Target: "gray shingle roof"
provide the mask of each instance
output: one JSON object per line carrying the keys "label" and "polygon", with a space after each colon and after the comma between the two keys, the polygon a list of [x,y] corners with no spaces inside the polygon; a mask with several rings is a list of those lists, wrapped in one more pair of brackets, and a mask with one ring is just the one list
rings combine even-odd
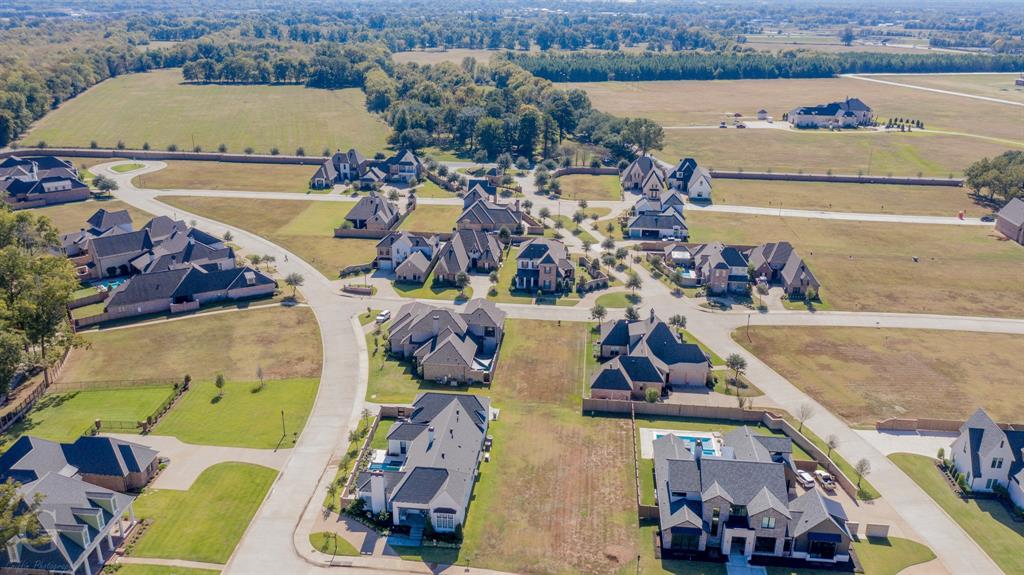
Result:
{"label": "gray shingle roof", "polygon": [[850,534],[846,524],[846,513],[838,502],[823,496],[817,489],[812,489],[790,502],[789,506],[795,523],[790,526],[790,536],[797,537],[815,528],[825,521],[831,522],[849,538]]}
{"label": "gray shingle roof", "polygon": [[998,211],[998,217],[1006,221],[1015,226],[1020,226],[1024,225],[1024,199],[1018,198],[1014,198]]}
{"label": "gray shingle roof", "polygon": [[98,237],[91,240],[89,250],[99,257],[105,257],[122,254],[145,251],[154,247],[147,229],[127,233]]}

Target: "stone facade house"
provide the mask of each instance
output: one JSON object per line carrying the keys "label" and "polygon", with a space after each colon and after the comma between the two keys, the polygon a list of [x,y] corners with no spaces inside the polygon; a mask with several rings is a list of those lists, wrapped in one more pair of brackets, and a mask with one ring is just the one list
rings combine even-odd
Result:
{"label": "stone facade house", "polygon": [[372,191],[367,195],[359,200],[346,216],[345,220],[351,224],[354,229],[361,229],[382,231],[391,229],[399,219],[398,207],[392,202]]}
{"label": "stone facade house", "polygon": [[13,209],[24,209],[41,207],[89,199],[91,195],[89,187],[78,178],[78,174],[71,163],[52,156],[25,157],[11,156],[0,161],[0,197]]}
{"label": "stone facade house", "polygon": [[439,282],[448,283],[454,283],[457,275],[461,272],[489,272],[499,268],[504,257],[504,253],[495,233],[485,233],[473,230],[460,229],[453,234],[450,240],[443,245],[438,251],[434,271],[434,276]]}
{"label": "stone facade house", "polygon": [[643,154],[627,166],[620,176],[622,188],[626,191],[640,193],[645,196],[656,196],[666,188],[665,174],[655,158]]}
{"label": "stone facade house", "polygon": [[699,166],[694,158],[685,158],[680,161],[668,176],[668,183],[670,188],[686,195],[691,199],[704,200],[710,200],[712,192],[712,179],[709,171]]}
{"label": "stone facade house", "polygon": [[376,244],[377,254],[376,258],[377,268],[383,270],[397,269],[404,261],[414,253],[420,253],[428,261],[432,260],[438,246],[437,236],[401,231],[389,233]]}
{"label": "stone facade house", "polygon": [[455,223],[458,230],[470,230],[482,232],[498,232],[503,228],[514,234],[521,234],[524,228],[523,223],[524,215],[517,200],[512,204],[499,204],[484,199],[480,199],[467,206]]}
{"label": "stone facade house", "polygon": [[874,121],[873,110],[858,98],[848,98],[843,101],[835,102],[823,105],[796,108],[788,113],[787,119],[795,128],[854,128],[860,126],[868,126]]}
{"label": "stone facade house", "polygon": [[524,290],[532,292],[539,290],[545,293],[563,292],[571,290],[575,281],[575,266],[571,260],[563,243],[557,240],[537,238],[529,240],[521,246],[517,256],[517,269],[512,283],[516,290]]}
{"label": "stone facade house", "polygon": [[329,158],[324,161],[314,174],[310,181],[309,187],[315,189],[331,188],[336,184],[342,184],[358,180],[365,170],[368,162],[365,157],[353,148],[345,152],[337,151]]}
{"label": "stone facade house", "polygon": [[277,290],[277,282],[261,271],[248,267],[219,270],[210,270],[194,265],[134,276],[113,290],[105,305],[105,312],[110,320],[164,312],[175,313],[199,309],[202,305],[221,301],[240,300],[271,295]]}

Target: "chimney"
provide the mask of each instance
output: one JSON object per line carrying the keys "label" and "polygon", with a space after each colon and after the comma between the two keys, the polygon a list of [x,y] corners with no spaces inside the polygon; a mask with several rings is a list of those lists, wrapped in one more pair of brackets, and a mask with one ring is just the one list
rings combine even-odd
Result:
{"label": "chimney", "polygon": [[386,505],[385,498],[385,484],[383,472],[379,470],[371,471],[370,484],[371,498],[370,505],[373,513],[377,514],[384,510]]}
{"label": "chimney", "polygon": [[14,537],[6,544],[7,554],[10,562],[14,564],[20,563],[20,545],[18,537]]}
{"label": "chimney", "polygon": [[655,312],[653,308],[653,306],[650,310],[650,320],[653,322],[655,319]]}
{"label": "chimney", "polygon": [[703,450],[703,443],[702,439],[695,439],[693,454],[695,460],[698,461],[702,458]]}
{"label": "chimney", "polygon": [[[439,326],[440,322],[438,314],[434,314],[432,317],[433,321],[433,332],[435,335],[439,333]],[[433,429],[432,427],[431,430]]]}
{"label": "chimney", "polygon": [[432,446],[434,442],[434,438],[435,430],[433,426],[429,426],[428,429],[428,445],[427,449],[429,450]]}
{"label": "chimney", "polygon": [[516,199],[514,204],[516,213],[517,212],[520,212],[520,200]]}

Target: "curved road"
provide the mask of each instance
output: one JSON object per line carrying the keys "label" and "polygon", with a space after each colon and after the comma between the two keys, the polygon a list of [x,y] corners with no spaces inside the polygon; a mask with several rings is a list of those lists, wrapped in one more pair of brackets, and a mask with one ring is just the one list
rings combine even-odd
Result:
{"label": "curved road", "polygon": [[[346,432],[355,426],[362,408],[367,378],[365,347],[357,325],[349,318],[369,305],[391,307],[409,300],[388,298],[355,299],[338,296],[332,283],[299,257],[252,233],[168,206],[154,199],[158,195],[182,195],[175,191],[139,190],[130,183],[133,177],[163,168],[160,162],[148,162],[142,170],[121,175],[109,169],[115,162],[92,169],[116,180],[121,189],[115,194],[120,200],[151,213],[195,219],[202,228],[219,236],[230,229],[238,245],[275,256],[280,273],[299,272],[307,279],[303,291],[320,324],[325,359],[319,391],[310,418],[282,472],[230,560],[226,573],[316,573],[321,566],[301,557],[295,549],[307,532],[298,526],[307,524],[318,510],[329,478],[323,477],[332,456],[344,448]],[[748,359],[748,376],[775,402],[792,412],[803,403],[815,406],[815,414],[805,423],[820,436],[837,435],[841,442],[838,450],[849,462],[865,458],[872,463],[871,482],[952,573],[998,574],[1000,569],[940,507],[866,439],[732,340],[731,332],[749,321],[753,325],[838,325],[928,329],[945,329],[1024,334],[1024,320],[909,314],[830,312],[713,313],[698,307],[693,300],[672,297],[665,286],[638,267],[645,280],[645,308],[655,307],[663,313],[687,311],[688,330],[720,355],[739,353]],[[589,320],[589,309],[499,304],[513,318],[582,321]],[[356,570],[428,572],[424,564],[385,559],[351,558],[348,564]],[[255,193],[255,197],[270,198],[266,193]]]}

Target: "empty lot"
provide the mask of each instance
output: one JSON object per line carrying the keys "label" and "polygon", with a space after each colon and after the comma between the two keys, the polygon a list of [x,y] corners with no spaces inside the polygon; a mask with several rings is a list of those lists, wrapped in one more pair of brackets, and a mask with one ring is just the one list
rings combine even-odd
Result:
{"label": "empty lot", "polygon": [[163,189],[233,190],[306,193],[309,188],[309,180],[317,169],[314,165],[245,164],[241,163],[189,161],[166,161],[167,167],[159,171],[134,178],[132,183],[140,188]]}
{"label": "empty lot", "polygon": [[926,74],[912,75],[866,75],[866,77],[923,87],[951,91],[1024,103],[1024,88],[1015,86],[1015,79],[1021,77],[1016,74]]}
{"label": "empty lot", "polygon": [[134,227],[138,229],[152,218],[151,214],[135,208],[121,201],[109,199],[111,200],[90,200],[27,210],[29,212],[38,216],[47,216],[60,233],[70,233],[88,227],[86,220],[100,209],[111,211],[127,210],[132,218]]}

